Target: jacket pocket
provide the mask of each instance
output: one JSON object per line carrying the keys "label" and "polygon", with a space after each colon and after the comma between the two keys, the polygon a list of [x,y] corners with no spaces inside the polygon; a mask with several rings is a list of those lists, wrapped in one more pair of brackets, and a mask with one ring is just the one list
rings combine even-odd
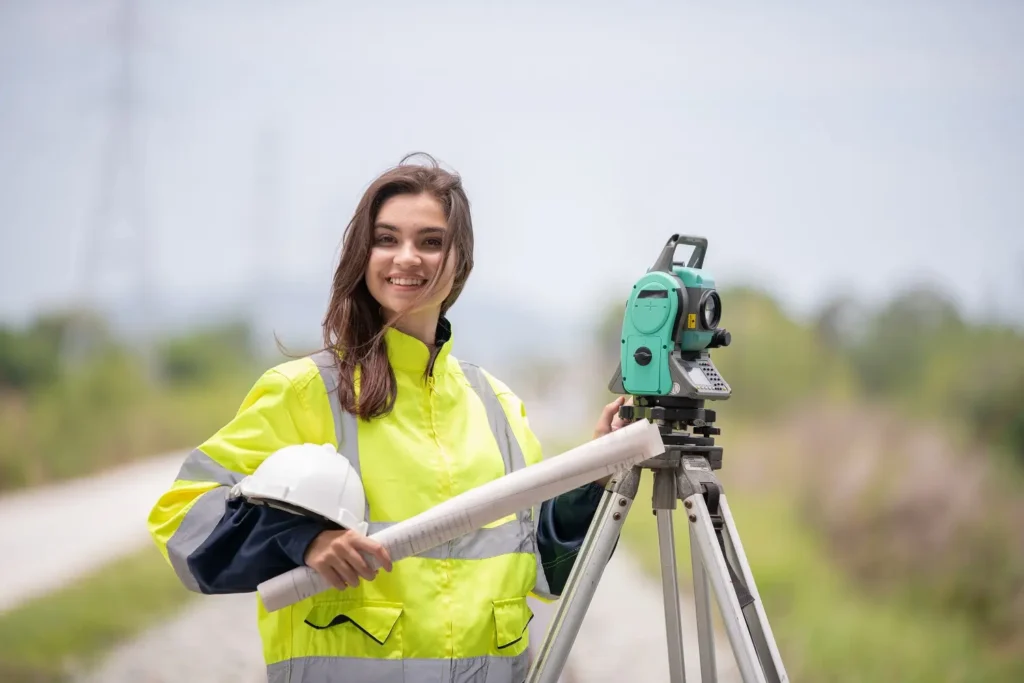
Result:
{"label": "jacket pocket", "polygon": [[525,634],[528,626],[534,615],[525,597],[515,597],[492,601],[497,648],[502,649],[519,642]]}
{"label": "jacket pocket", "polygon": [[305,618],[305,623],[317,630],[352,628],[357,629],[380,645],[384,645],[392,635],[399,618],[403,611],[403,604],[399,603],[372,601],[323,601],[314,605]]}

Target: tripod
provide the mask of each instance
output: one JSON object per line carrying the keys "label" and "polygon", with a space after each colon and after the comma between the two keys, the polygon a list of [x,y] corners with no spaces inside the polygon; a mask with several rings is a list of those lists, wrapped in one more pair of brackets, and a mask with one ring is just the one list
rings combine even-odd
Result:
{"label": "tripod", "polygon": [[713,471],[722,467],[722,448],[715,445],[713,436],[721,432],[713,425],[716,413],[703,407],[703,400],[656,396],[636,396],[636,405],[619,408],[622,419],[648,418],[660,427],[666,452],[629,469],[609,482],[569,577],[542,646],[527,678],[528,683],[555,683],[561,673],[638,490],[641,474],[646,468],[653,473],[652,507],[657,519],[670,678],[673,683],[685,682],[684,656],[673,516],[678,500],[683,501],[690,537],[700,667],[702,683],[717,681],[711,609],[707,588],[711,585],[744,683],[788,683],[787,677],[724,493]]}

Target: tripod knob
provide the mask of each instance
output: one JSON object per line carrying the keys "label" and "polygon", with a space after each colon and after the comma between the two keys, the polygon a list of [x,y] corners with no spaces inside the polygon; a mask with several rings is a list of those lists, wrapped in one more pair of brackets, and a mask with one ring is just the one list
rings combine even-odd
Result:
{"label": "tripod knob", "polygon": [[635,417],[635,413],[634,406],[630,405],[620,406],[619,412],[619,416],[624,420],[628,421],[632,421]]}

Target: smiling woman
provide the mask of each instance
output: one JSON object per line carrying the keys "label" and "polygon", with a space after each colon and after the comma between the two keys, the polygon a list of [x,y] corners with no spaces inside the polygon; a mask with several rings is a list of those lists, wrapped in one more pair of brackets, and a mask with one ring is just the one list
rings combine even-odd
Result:
{"label": "smiling woman", "polygon": [[[260,583],[303,565],[313,568],[334,588],[272,613],[260,608],[258,618],[270,683],[355,680],[513,683],[526,679],[531,595],[550,600],[559,597],[604,491],[600,484],[588,484],[417,556],[393,564],[372,532],[423,512],[465,492],[540,461],[543,456],[520,399],[507,386],[480,367],[452,356],[452,326],[444,315],[459,296],[473,267],[473,226],[461,179],[429,159],[426,165],[401,164],[376,179],[366,191],[346,229],[323,328],[324,350],[269,369],[250,391],[236,417],[190,455],[173,487],[160,498],[150,516],[150,531],[185,585],[202,593],[253,592]],[[299,443],[332,444],[360,477],[366,500],[367,533],[230,496],[230,486],[252,472],[270,455]],[[603,410],[593,434],[597,438],[616,428],[617,400]],[[375,554],[385,572],[372,571],[364,559]]]}

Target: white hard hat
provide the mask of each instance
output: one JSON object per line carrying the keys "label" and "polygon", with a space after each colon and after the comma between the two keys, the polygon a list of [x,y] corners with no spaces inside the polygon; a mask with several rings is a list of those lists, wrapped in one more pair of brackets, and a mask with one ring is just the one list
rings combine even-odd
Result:
{"label": "white hard hat", "polygon": [[262,462],[253,473],[234,486],[231,491],[233,496],[241,495],[252,502],[261,503],[299,513],[310,512],[332,521],[347,529],[354,529],[365,535],[368,525],[365,518],[365,493],[358,475],[347,458],[337,452],[334,446],[328,443],[323,445],[309,444],[287,446],[273,453]]}

